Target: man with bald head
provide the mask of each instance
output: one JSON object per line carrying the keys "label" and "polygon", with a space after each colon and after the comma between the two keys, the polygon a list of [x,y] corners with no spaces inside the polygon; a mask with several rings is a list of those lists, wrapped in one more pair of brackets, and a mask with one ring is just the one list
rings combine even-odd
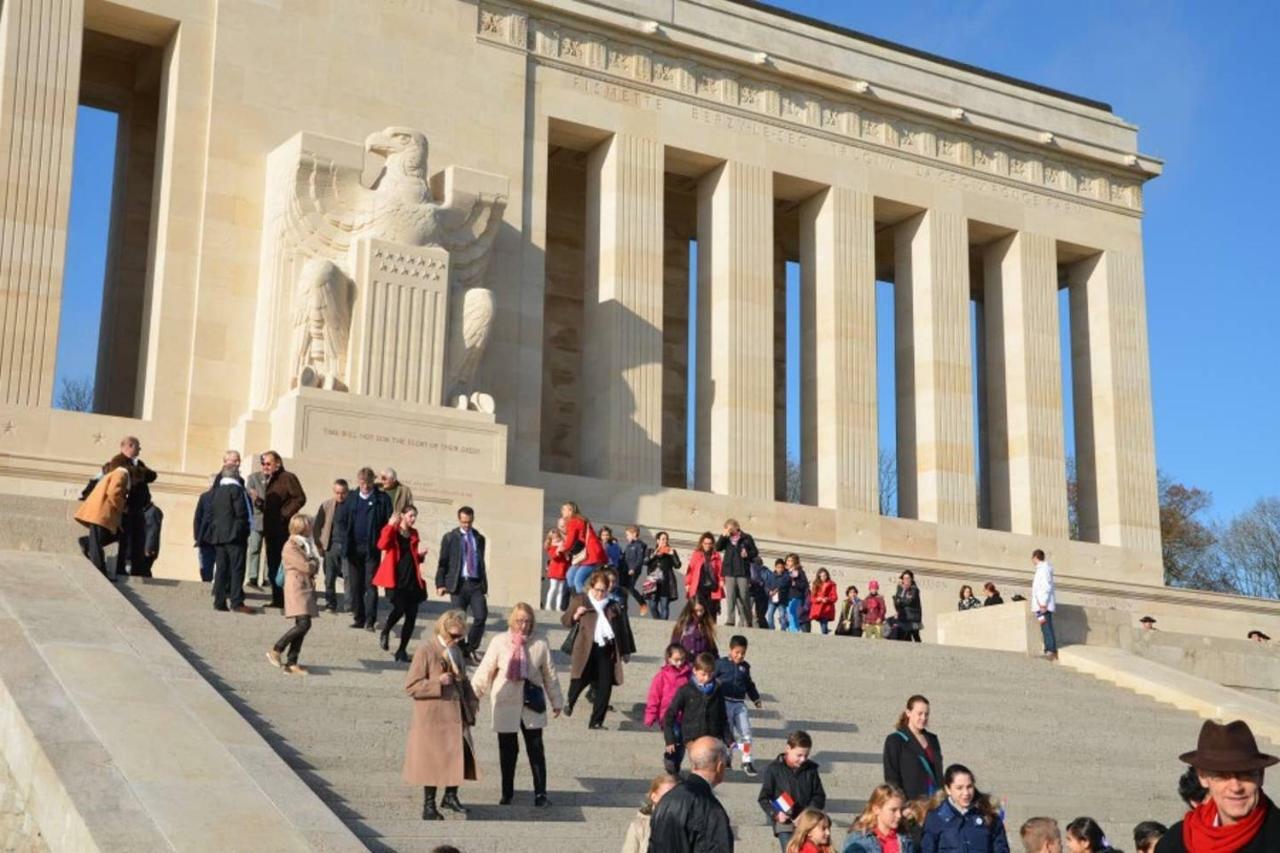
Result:
{"label": "man with bald head", "polygon": [[713,788],[723,780],[729,757],[726,745],[718,738],[707,736],[693,740],[686,748],[693,770],[683,782],[664,796],[652,812],[649,853],[733,853],[734,839],[728,815],[714,794]]}

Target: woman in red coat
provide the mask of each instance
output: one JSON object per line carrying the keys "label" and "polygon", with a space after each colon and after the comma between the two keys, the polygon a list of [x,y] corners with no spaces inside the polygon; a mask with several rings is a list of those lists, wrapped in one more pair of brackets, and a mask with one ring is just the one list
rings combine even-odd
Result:
{"label": "woman in red coat", "polygon": [[563,541],[560,547],[560,552],[568,557],[572,564],[567,576],[567,581],[571,591],[575,593],[585,593],[587,579],[596,570],[604,567],[607,562],[607,558],[602,542],[588,519],[582,515],[577,504],[570,501],[563,504],[561,508],[561,517],[565,524]]}
{"label": "woman in red coat", "polygon": [[720,602],[724,596],[722,560],[720,553],[714,550],[716,539],[712,532],[706,532],[700,537],[698,549],[690,557],[685,580],[686,597],[691,601],[699,597],[705,602],[713,620],[719,616]]}
{"label": "woman in red coat", "polygon": [[428,550],[421,546],[418,533],[414,527],[417,516],[417,509],[410,504],[400,513],[393,514],[379,536],[377,546],[383,555],[372,582],[374,586],[386,589],[393,608],[383,627],[380,638],[380,646],[385,651],[389,650],[389,633],[399,619],[404,618],[399,647],[393,658],[398,662],[410,662],[406,650],[415,625],[419,604],[426,599],[426,584],[421,572],[421,563]]}
{"label": "woman in red coat", "polygon": [[827,635],[829,622],[835,619],[835,606],[839,596],[838,589],[825,568],[819,568],[811,587],[810,620],[818,622],[822,633]]}

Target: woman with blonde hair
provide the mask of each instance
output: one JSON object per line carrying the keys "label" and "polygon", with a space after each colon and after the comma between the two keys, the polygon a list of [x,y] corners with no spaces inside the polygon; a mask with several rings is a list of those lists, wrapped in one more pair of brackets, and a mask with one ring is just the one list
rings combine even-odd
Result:
{"label": "woman with blonde hair", "polygon": [[414,703],[407,740],[403,776],[405,783],[424,788],[422,818],[427,821],[444,819],[435,804],[438,787],[446,787],[440,808],[464,814],[468,811],[458,800],[458,788],[462,782],[479,779],[470,730],[475,723],[479,704],[465,672],[465,658],[459,645],[465,638],[467,627],[465,612],[453,608],[436,619],[432,640],[419,644],[405,681],[405,691]]}
{"label": "woman with blonde hair", "polygon": [[659,801],[671,790],[679,784],[679,778],[673,774],[664,773],[652,778],[644,803],[629,825],[624,839],[622,853],[648,853],[651,831],[651,816]]}
{"label": "woman with blonde hair", "polygon": [[508,621],[509,631],[492,638],[471,681],[477,697],[490,696],[493,728],[498,737],[502,783],[501,805],[510,805],[514,792],[514,776],[519,754],[519,734],[523,736],[531,767],[536,807],[548,807],[546,762],[541,730],[547,725],[547,710],[554,718],[559,716],[564,703],[550,649],[545,639],[533,636],[536,620],[534,609],[522,601],[512,608]]}
{"label": "woman with blonde hair", "polygon": [[289,537],[282,548],[283,594],[283,615],[294,620],[294,624],[267,653],[267,659],[273,666],[282,667],[282,654],[288,653],[283,660],[283,668],[286,673],[304,675],[308,672],[297,663],[302,644],[311,627],[311,619],[319,615],[316,601],[314,579],[320,564],[319,556],[311,540],[312,518],[299,512],[290,519],[288,527]]}
{"label": "woman with blonde hair", "polygon": [[907,800],[900,788],[883,783],[873,791],[861,815],[855,820],[850,829],[850,834],[842,849],[842,853],[916,853],[915,843],[906,830],[904,808]]}
{"label": "woman with blonde hair", "polygon": [[807,808],[794,820],[795,831],[785,849],[785,853],[834,853],[830,842],[831,832],[831,821],[829,816],[819,809]]}

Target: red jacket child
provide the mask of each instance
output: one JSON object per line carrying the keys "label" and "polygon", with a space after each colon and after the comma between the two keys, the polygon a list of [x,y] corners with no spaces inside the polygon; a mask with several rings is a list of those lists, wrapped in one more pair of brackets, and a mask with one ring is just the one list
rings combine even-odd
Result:
{"label": "red jacket child", "polygon": [[811,589],[810,619],[814,621],[833,621],[835,617],[835,605],[838,598],[838,589],[833,581],[828,580],[814,583]]}
{"label": "red jacket child", "polygon": [[652,727],[662,723],[671,702],[679,688],[689,681],[691,674],[691,668],[687,662],[678,667],[674,667],[667,663],[662,666],[652,679],[649,689],[644,718],[646,727]]}
{"label": "red jacket child", "polygon": [[553,580],[565,580],[569,563],[569,557],[560,553],[559,549],[560,545],[551,545],[546,551],[548,559],[547,566],[547,578]]}
{"label": "red jacket child", "polygon": [[[715,601],[722,600],[724,596],[722,559],[720,552],[712,552],[709,559],[705,551],[697,549],[690,558],[685,579],[686,597],[691,600],[696,598],[700,587],[702,572],[708,570],[713,571],[714,581],[709,600]],[[706,568],[709,561],[710,569]]]}
{"label": "red jacket child", "polygon": [[877,590],[873,588],[863,602],[863,609],[865,614],[864,625],[878,625],[884,623],[886,611],[885,600],[879,594]]}
{"label": "red jacket child", "polygon": [[[393,590],[396,585],[396,570],[400,557],[400,539],[398,535],[399,528],[398,524],[387,524],[380,533],[377,546],[382,552],[381,560],[372,582],[374,586]],[[410,528],[409,533],[410,548],[415,557],[418,584],[425,590],[426,586],[420,567],[424,556],[419,552],[419,535],[415,528]]]}

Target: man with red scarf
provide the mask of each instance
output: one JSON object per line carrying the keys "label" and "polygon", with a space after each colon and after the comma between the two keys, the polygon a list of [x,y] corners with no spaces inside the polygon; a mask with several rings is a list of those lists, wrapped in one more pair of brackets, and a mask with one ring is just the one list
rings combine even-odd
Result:
{"label": "man with red scarf", "polygon": [[1246,722],[1237,720],[1223,726],[1207,720],[1201,730],[1196,751],[1181,755],[1179,759],[1195,768],[1208,793],[1207,799],[1164,835],[1156,848],[1156,853],[1269,853],[1280,850],[1280,813],[1262,790],[1265,768],[1280,762],[1280,758],[1259,752],[1253,733]]}

